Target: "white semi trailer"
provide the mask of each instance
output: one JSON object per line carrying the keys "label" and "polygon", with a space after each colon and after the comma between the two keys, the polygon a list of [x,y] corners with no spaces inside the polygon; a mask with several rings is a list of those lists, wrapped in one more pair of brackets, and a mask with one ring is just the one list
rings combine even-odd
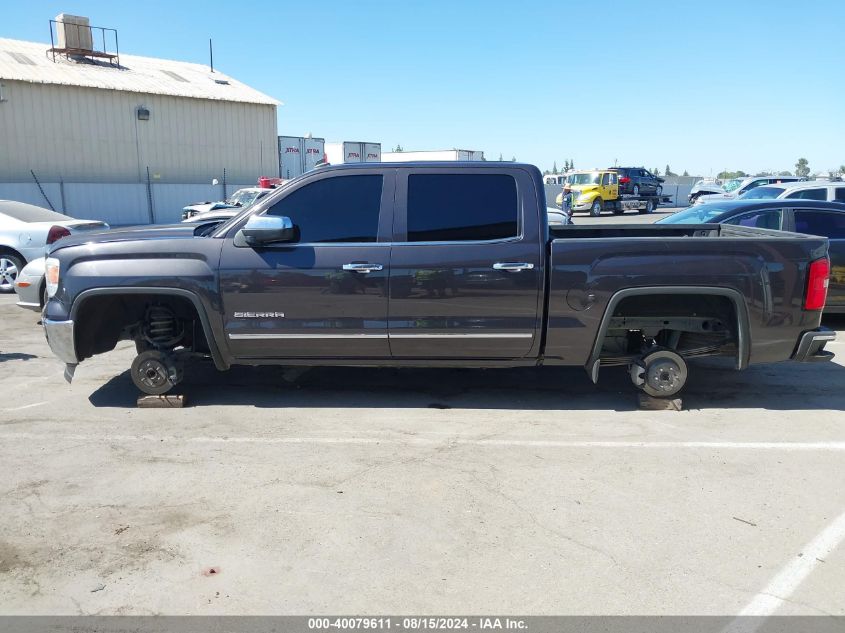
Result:
{"label": "white semi trailer", "polygon": [[361,163],[362,162],[381,162],[382,158],[381,143],[357,142],[350,142],[327,143],[325,146],[325,153],[329,164]]}
{"label": "white semi trailer", "polygon": [[483,151],[455,149],[449,150],[417,151],[385,152],[382,156],[382,161],[387,162],[433,161],[481,161],[485,160]]}
{"label": "white semi trailer", "polygon": [[321,138],[284,136],[278,136],[279,158],[279,177],[285,180],[291,179],[315,168],[318,163],[323,160],[325,152],[325,140]]}

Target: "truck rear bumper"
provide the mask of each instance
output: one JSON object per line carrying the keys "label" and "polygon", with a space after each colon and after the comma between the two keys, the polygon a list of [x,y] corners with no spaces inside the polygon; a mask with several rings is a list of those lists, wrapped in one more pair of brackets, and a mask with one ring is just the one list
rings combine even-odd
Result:
{"label": "truck rear bumper", "polygon": [[53,353],[61,360],[67,364],[71,365],[75,365],[79,362],[75,351],[74,334],[74,324],[73,320],[61,321],[56,321],[44,318],[43,323],[46,336],[49,345]]}
{"label": "truck rear bumper", "polygon": [[834,357],[834,353],[824,350],[825,343],[835,340],[837,334],[832,330],[825,327],[818,327],[820,328],[803,333],[799,341],[792,359],[800,362],[823,361],[829,361]]}

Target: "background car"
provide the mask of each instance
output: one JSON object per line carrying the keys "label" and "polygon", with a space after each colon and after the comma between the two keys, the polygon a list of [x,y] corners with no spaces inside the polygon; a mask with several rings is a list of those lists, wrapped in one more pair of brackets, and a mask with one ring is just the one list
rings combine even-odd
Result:
{"label": "background car", "polygon": [[828,237],[831,266],[826,312],[845,313],[845,204],[800,199],[762,200],[744,199],[693,206],[663,218],[657,224],[689,224],[714,223],[782,230]]}
{"label": "background car", "polygon": [[252,204],[261,198],[275,190],[271,188],[250,187],[237,190],[226,201],[207,202],[195,203],[183,207],[182,219],[184,220],[200,213],[211,211],[227,209],[242,209]]}
{"label": "background car", "polygon": [[799,199],[825,201],[832,201],[845,203],[845,182],[815,181],[787,183],[759,186],[740,195],[738,199]]}
{"label": "background car", "polygon": [[662,195],[662,185],[664,179],[654,175],[646,169],[639,167],[613,167],[609,170],[617,172],[619,179],[619,195]]}
{"label": "background car", "polygon": [[80,220],[40,207],[16,201],[0,200],[0,292],[12,292],[19,272],[29,261],[44,255],[45,246],[67,235],[85,231],[96,231],[110,228],[105,222],[86,220]]}
{"label": "background car", "polygon": [[758,176],[752,177],[729,179],[723,183],[721,191],[712,191],[715,187],[711,185],[704,186],[694,193],[690,193],[689,200],[690,204],[703,204],[725,199],[735,199],[755,188],[766,185],[800,181],[802,178],[791,176]]}
{"label": "background car", "polygon": [[220,209],[212,211],[208,211],[195,214],[187,218],[182,220],[182,223],[196,224],[219,220],[228,220],[239,214],[244,209],[240,208],[232,208],[228,209]]}

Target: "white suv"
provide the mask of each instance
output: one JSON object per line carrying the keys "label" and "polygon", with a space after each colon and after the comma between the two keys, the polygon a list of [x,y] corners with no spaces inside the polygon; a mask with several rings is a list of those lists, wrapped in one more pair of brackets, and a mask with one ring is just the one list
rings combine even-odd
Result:
{"label": "white suv", "polygon": [[809,182],[788,183],[764,185],[748,191],[740,196],[741,199],[801,199],[838,202],[845,203],[845,182],[839,181],[807,181]]}

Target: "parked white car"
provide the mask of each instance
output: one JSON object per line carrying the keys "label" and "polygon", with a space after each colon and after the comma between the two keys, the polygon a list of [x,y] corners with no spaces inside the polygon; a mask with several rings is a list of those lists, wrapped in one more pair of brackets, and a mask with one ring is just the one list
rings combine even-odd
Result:
{"label": "parked white car", "polygon": [[740,196],[741,199],[801,199],[840,202],[845,203],[845,182],[827,181],[818,180],[804,182],[775,184],[762,186],[748,191]]}
{"label": "parked white car", "polygon": [[183,207],[182,220],[186,220],[200,213],[211,211],[226,209],[234,209],[239,210],[252,204],[274,190],[270,188],[249,187],[236,190],[226,201],[206,202],[194,203]]}
{"label": "parked white car", "polygon": [[19,272],[31,260],[44,256],[46,245],[64,236],[83,231],[102,230],[110,228],[107,223],[96,221],[80,220],[40,207],[16,201],[0,200],[0,292],[9,292],[13,290]]}
{"label": "parked white car", "polygon": [[695,184],[688,198],[690,204],[703,204],[728,199],[734,199],[752,189],[765,185],[801,181],[801,178],[793,176],[754,176],[756,177],[737,178],[726,180],[721,185],[715,184],[719,181],[706,182],[702,180]]}

